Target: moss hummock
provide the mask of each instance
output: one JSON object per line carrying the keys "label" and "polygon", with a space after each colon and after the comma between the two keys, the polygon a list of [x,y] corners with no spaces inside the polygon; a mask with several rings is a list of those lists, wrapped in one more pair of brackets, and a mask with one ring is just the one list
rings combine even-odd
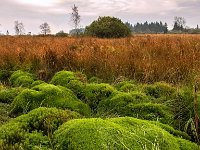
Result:
{"label": "moss hummock", "polygon": [[124,117],[126,118],[117,118],[102,120],[104,119],[79,119],[71,120],[64,124],[56,131],[54,136],[55,138],[54,143],[56,149],[63,150],[67,149],[70,150],[77,149],[75,150],[80,150],[85,149],[83,150],[100,149],[102,150],[113,149],[121,150],[126,149],[134,149],[138,150],[151,149],[174,150],[182,150],[188,148],[188,150],[198,150],[198,146],[195,144],[185,140],[175,137],[166,131],[156,125],[152,124],[148,121],[139,120],[139,119]]}
{"label": "moss hummock", "polygon": [[90,115],[90,110],[89,106],[78,99],[71,90],[61,86],[57,86],[50,84],[44,83],[34,87],[31,89],[27,89],[23,91],[16,97],[12,103],[11,108],[12,108],[11,113],[12,114],[26,113],[31,110],[37,108],[41,106],[46,107],[54,107],[64,109],[68,109],[76,111],[83,115],[88,116]]}

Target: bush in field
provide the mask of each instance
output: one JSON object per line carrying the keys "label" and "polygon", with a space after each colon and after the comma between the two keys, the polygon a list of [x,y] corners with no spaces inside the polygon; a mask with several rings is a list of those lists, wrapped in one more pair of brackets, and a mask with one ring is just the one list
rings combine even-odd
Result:
{"label": "bush in field", "polygon": [[186,140],[181,139],[174,136],[169,133],[158,126],[155,125],[148,121],[138,120],[140,119],[131,118],[125,117],[127,118],[115,118],[103,120],[101,119],[79,119],[71,120],[61,126],[54,134],[54,145],[55,149],[65,150],[63,149],[74,150],[72,149],[80,150],[85,149],[83,150],[99,149],[103,150],[112,149],[133,149],[142,150],[146,149],[179,150],[185,149],[189,150],[198,149],[197,145]]}
{"label": "bush in field", "polygon": [[12,106],[11,114],[25,113],[33,109],[37,108],[41,106],[48,107],[55,107],[63,109],[70,109],[78,112],[84,115],[89,116],[90,114],[90,110],[89,106],[78,99],[71,90],[61,86],[57,86],[50,84],[44,83],[34,87],[31,89],[27,89],[23,91],[16,97],[12,103],[11,108]]}
{"label": "bush in field", "polygon": [[68,120],[76,118],[80,118],[80,116],[78,113],[69,111],[70,110],[62,110],[54,108],[47,108],[41,107],[34,110],[33,110],[27,114],[23,115],[12,120],[8,123],[0,127],[0,149],[11,149],[14,147],[17,149],[37,149],[37,147],[43,149],[47,148],[51,148],[51,139],[54,132],[54,131],[58,129],[58,127]]}
{"label": "bush in field", "polygon": [[109,17],[110,16],[106,17],[99,17],[98,20],[94,21],[88,26],[86,27],[85,34],[97,37],[104,38],[117,38],[129,36],[131,33],[130,29],[119,19],[114,17]]}
{"label": "bush in field", "polygon": [[1,90],[0,91],[0,102],[7,103],[11,103],[17,95],[23,91],[24,89],[25,88],[17,87],[15,88],[5,88]]}
{"label": "bush in field", "polygon": [[10,81],[13,86],[19,86],[26,87],[30,87],[33,82],[34,82],[35,78],[35,77],[34,75],[27,72],[26,72],[19,70],[14,72],[13,73],[10,78]]}
{"label": "bush in field", "polygon": [[93,83],[94,84],[87,84],[83,92],[84,96],[83,100],[88,104],[89,104],[90,108],[92,109],[94,113],[97,111],[98,104],[102,101],[109,99],[114,92],[116,92],[116,91],[111,85],[102,83],[101,84],[97,84]]}
{"label": "bush in field", "polygon": [[87,80],[85,75],[80,73],[76,73],[69,71],[60,71],[55,74],[50,82],[52,84],[56,85],[60,85],[66,87],[70,89],[76,94],[78,98],[81,98],[82,96],[82,92],[85,86],[85,83],[83,83]]}

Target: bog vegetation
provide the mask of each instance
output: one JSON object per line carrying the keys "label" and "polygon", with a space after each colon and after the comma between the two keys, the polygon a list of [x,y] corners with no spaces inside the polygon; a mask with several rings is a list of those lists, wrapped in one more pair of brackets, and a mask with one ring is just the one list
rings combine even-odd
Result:
{"label": "bog vegetation", "polygon": [[[198,83],[200,56],[200,37],[195,35],[137,35],[139,36],[117,39],[102,39],[82,37],[76,38],[40,37],[0,37],[0,133],[0,149],[6,150],[15,149],[52,149],[61,150],[67,149],[71,150],[112,149],[163,150],[199,150],[199,129],[197,116],[200,112],[200,106],[196,105],[200,102],[198,91]],[[193,86],[196,83],[195,93]]]}

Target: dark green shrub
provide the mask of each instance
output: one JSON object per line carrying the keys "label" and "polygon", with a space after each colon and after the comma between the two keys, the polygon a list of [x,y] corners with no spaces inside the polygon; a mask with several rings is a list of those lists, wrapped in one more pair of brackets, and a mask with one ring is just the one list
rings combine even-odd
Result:
{"label": "dark green shrub", "polygon": [[183,148],[179,141],[184,141],[188,143],[184,145],[191,148],[187,150],[199,149],[197,145],[188,141],[181,139],[175,137],[156,125],[152,124],[148,121],[145,121],[133,118],[115,118],[111,119],[104,120],[100,119],[79,119],[71,120],[61,126],[54,134],[55,139],[54,142],[55,149],[63,150],[67,149],[70,150],[74,149],[79,150],[89,150],[96,149],[94,150],[102,149],[100,150],[115,149],[119,150],[126,149],[138,150],[151,149],[174,150],[180,150]]}
{"label": "dark green shrub", "polygon": [[50,143],[52,139],[51,139],[54,132],[54,131],[58,129],[58,127],[68,120],[76,118],[80,118],[80,116],[78,113],[72,112],[68,110],[62,110],[54,108],[46,108],[42,107],[37,109],[33,110],[27,114],[23,115],[12,120],[8,123],[0,127],[0,149],[4,147],[10,148],[15,145],[20,145],[22,149],[32,149],[37,146],[42,146],[42,148],[51,147]]}
{"label": "dark green shrub", "polygon": [[84,90],[84,98],[83,98],[86,103],[89,104],[90,108],[92,109],[94,113],[96,113],[98,105],[100,102],[101,101],[107,100],[107,99],[111,97],[112,94],[116,91],[111,85],[102,83],[101,84],[97,84],[93,83],[94,84],[87,84]]}
{"label": "dark green shrub", "polygon": [[88,26],[87,26],[85,30],[85,34],[92,36],[103,38],[117,38],[129,36],[131,33],[130,29],[119,19],[114,17],[106,16],[104,17],[99,17],[98,20],[94,21]]}
{"label": "dark green shrub", "polygon": [[34,75],[27,72],[26,72],[19,70],[14,72],[13,73],[10,78],[10,81],[13,86],[19,86],[26,87],[30,87],[33,82],[34,82],[35,78],[35,77]]}
{"label": "dark green shrub", "polygon": [[23,91],[24,89],[25,88],[17,87],[15,88],[7,88],[0,90],[0,102],[7,103],[11,103],[17,95]]}
{"label": "dark green shrub", "polygon": [[78,99],[71,90],[61,86],[57,86],[50,84],[44,83],[34,87],[31,89],[27,89],[23,91],[16,97],[12,103],[11,108],[12,106],[11,114],[25,113],[33,109],[37,108],[41,106],[48,107],[55,107],[63,109],[70,109],[78,112],[84,115],[89,116],[90,114],[90,110],[89,106]]}
{"label": "dark green shrub", "polygon": [[66,87],[70,89],[76,94],[78,98],[81,98],[82,96],[83,89],[85,85],[86,79],[85,75],[80,73],[76,73],[69,71],[60,71],[55,74],[50,82],[52,84],[56,85],[60,85]]}

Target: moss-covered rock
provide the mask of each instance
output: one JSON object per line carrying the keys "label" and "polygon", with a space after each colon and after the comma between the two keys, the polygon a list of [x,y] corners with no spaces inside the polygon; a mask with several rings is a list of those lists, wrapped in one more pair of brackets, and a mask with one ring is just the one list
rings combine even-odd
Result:
{"label": "moss-covered rock", "polygon": [[13,86],[18,86],[27,87],[31,87],[31,85],[34,81],[36,79],[34,75],[27,72],[26,72],[20,70],[13,72],[13,73],[10,78],[10,81]]}
{"label": "moss-covered rock", "polygon": [[[70,150],[74,149],[79,150],[85,149],[83,150],[99,149],[103,150],[112,149],[122,150],[123,149],[134,149],[141,150],[148,149],[177,150],[181,150],[186,147],[190,149],[187,150],[198,150],[198,146],[195,144],[185,140],[175,137],[166,131],[159,127],[155,125],[150,123],[149,121],[145,121],[133,118],[126,118],[116,118],[104,120],[102,119],[79,119],[71,120],[64,124],[55,132],[54,137],[55,138],[54,143],[54,147],[57,149],[62,150],[66,149]],[[183,147],[184,141],[186,143]]]}
{"label": "moss-covered rock", "polygon": [[68,109],[76,111],[83,115],[88,116],[90,115],[90,110],[89,106],[78,99],[71,90],[61,86],[57,86],[50,84],[44,83],[34,87],[31,89],[27,89],[23,91],[16,97],[12,103],[11,108],[12,106],[11,114],[26,113],[31,110],[37,108],[41,106],[48,107],[55,107],[63,109]]}
{"label": "moss-covered rock", "polygon": [[103,83],[99,84],[98,84],[92,83],[94,84],[87,84],[85,88],[83,94],[84,92],[84,96],[83,100],[88,104],[89,104],[90,108],[92,109],[94,113],[96,113],[98,105],[100,102],[108,99],[112,97],[110,96],[117,91],[111,86],[111,85]]}
{"label": "moss-covered rock", "polygon": [[43,148],[51,148],[51,139],[54,132],[54,131],[58,129],[58,127],[68,120],[76,118],[80,118],[80,116],[78,113],[72,112],[68,110],[62,110],[54,108],[46,108],[43,107],[33,110],[27,114],[23,115],[12,120],[8,123],[0,127],[0,149],[11,149],[15,146],[16,148],[20,146],[23,149],[32,149],[37,146]]}
{"label": "moss-covered rock", "polygon": [[71,72],[72,71],[60,71],[55,74],[50,82],[52,84],[56,85],[60,85],[66,87],[70,89],[76,94],[78,98],[81,98],[82,96],[83,88],[84,90],[86,80],[87,80],[84,74]]}
{"label": "moss-covered rock", "polygon": [[15,88],[5,88],[1,90],[0,91],[0,102],[7,103],[11,103],[17,95],[23,91],[24,89],[25,88],[17,87]]}

